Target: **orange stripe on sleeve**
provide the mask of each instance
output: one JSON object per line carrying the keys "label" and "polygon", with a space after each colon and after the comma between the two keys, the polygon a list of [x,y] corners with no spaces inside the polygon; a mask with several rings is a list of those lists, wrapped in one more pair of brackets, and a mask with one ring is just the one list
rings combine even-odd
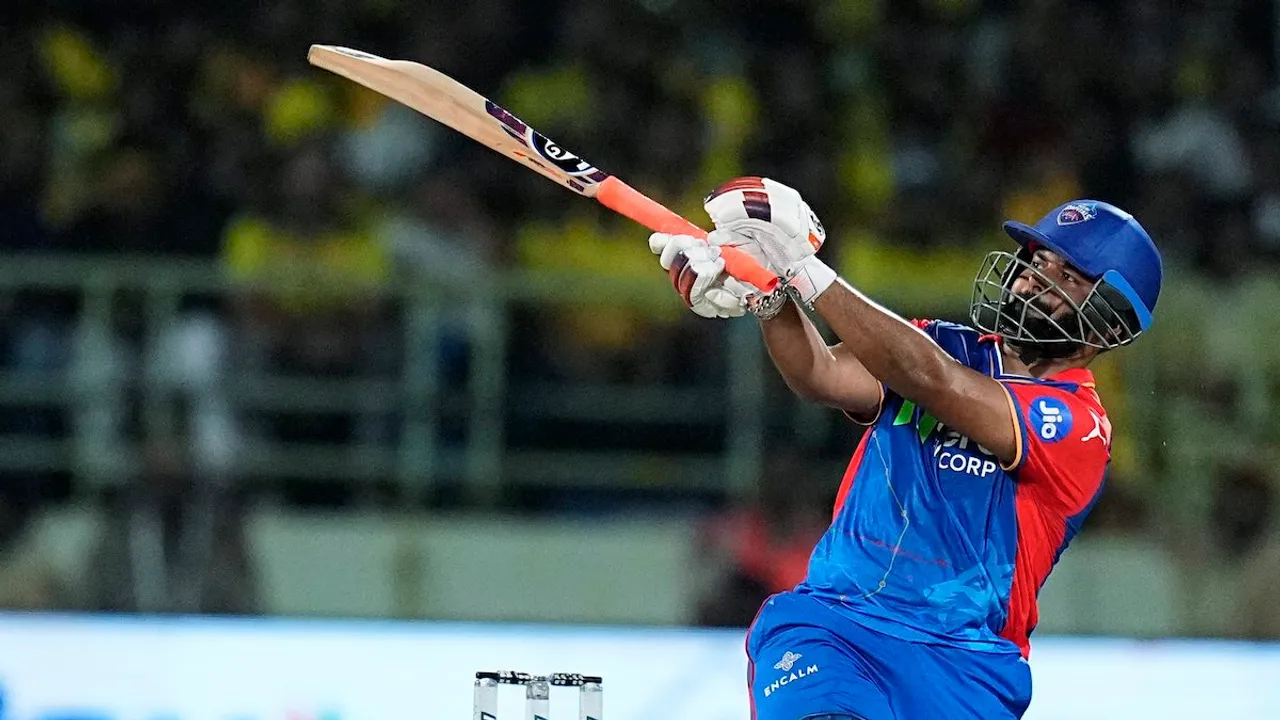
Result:
{"label": "orange stripe on sleeve", "polygon": [[885,387],[883,383],[878,383],[879,398],[874,413],[868,416],[859,416],[847,409],[842,410],[843,414],[851,421],[856,424],[862,426],[872,426],[876,424],[882,413],[886,395],[885,392]]}
{"label": "orange stripe on sleeve", "polygon": [[1022,428],[1017,404],[1014,399],[1012,390],[1003,383],[999,383],[1006,394],[1006,398],[1010,411],[1010,418],[1012,422],[1015,439],[1015,456],[1013,462],[1007,465],[1002,462],[1001,466],[1003,470],[1008,471],[1014,470],[1022,463],[1025,450],[1022,437]]}

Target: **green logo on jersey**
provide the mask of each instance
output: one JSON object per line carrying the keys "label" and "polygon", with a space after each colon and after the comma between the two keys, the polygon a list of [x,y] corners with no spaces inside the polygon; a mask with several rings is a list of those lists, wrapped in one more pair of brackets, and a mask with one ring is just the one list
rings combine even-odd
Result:
{"label": "green logo on jersey", "polygon": [[[922,410],[915,424],[922,444],[938,426],[940,422],[934,416]],[[917,407],[913,401],[903,399],[902,405],[893,422],[893,426],[907,425],[911,422]]]}

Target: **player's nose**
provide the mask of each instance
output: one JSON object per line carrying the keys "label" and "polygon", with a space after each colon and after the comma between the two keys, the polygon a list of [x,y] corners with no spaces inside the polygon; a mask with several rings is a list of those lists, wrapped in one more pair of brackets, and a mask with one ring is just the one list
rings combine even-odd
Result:
{"label": "player's nose", "polygon": [[1047,289],[1048,285],[1044,277],[1033,268],[1027,267],[1022,271],[1021,278],[1024,284],[1027,292],[1038,294],[1043,292]]}

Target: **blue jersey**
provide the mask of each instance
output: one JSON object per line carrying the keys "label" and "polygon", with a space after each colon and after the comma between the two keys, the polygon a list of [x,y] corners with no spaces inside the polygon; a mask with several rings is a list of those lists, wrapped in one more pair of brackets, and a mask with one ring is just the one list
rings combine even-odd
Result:
{"label": "blue jersey", "polygon": [[811,555],[807,576],[795,591],[816,596],[834,609],[873,629],[905,639],[979,649],[1008,649],[1011,642],[1029,656],[1029,638],[1037,619],[1036,594],[1099,496],[1110,457],[1110,427],[1088,370],[1076,369],[1043,379],[1004,375],[998,339],[959,325],[935,321],[915,323],[947,353],[970,368],[998,379],[1009,395],[1010,421],[1018,426],[1018,456],[1007,467],[988,450],[942,424],[925,409],[886,390],[880,410],[861,440],[841,484],[831,525]]}

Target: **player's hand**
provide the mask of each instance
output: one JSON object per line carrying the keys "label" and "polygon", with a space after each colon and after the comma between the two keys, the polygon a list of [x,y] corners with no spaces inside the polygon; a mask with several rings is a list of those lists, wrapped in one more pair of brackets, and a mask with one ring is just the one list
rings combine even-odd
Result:
{"label": "player's hand", "polygon": [[720,249],[691,236],[654,233],[649,238],[650,250],[659,256],[659,263],[669,274],[673,285],[687,305],[699,316],[710,318],[740,317],[746,313],[746,296],[758,290],[723,273],[726,264],[720,254]]}
{"label": "player's hand", "polygon": [[789,278],[797,271],[797,265],[817,252],[826,239],[825,231],[820,221],[795,189],[769,179],[756,177],[740,177],[726,182],[710,194],[704,202],[704,207],[719,232],[712,232],[709,242],[716,245],[733,245],[750,254],[782,277]]}

